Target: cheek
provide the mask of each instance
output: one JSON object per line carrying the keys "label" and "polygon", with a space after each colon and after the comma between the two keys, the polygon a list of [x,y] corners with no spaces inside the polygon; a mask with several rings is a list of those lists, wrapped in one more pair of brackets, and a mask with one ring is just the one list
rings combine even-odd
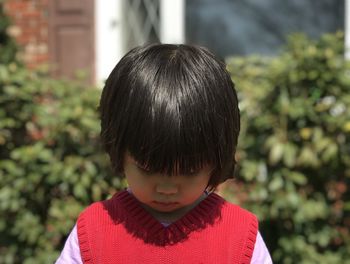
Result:
{"label": "cheek", "polygon": [[210,180],[210,175],[209,173],[205,173],[203,174],[198,177],[198,181],[197,184],[205,188],[206,188]]}
{"label": "cheek", "polygon": [[134,178],[130,177],[132,178],[127,179],[128,185],[132,193],[135,197],[135,198],[141,202],[146,202],[148,201],[151,194],[151,187],[145,182],[138,178]]}
{"label": "cheek", "polygon": [[133,190],[139,190],[146,189],[147,181],[143,180],[143,178],[142,177],[128,176],[130,177],[126,177],[126,179],[130,188]]}
{"label": "cheek", "polygon": [[204,192],[208,184],[209,180],[209,176],[205,175],[201,176],[203,177],[197,177],[192,179],[182,186],[186,189],[186,193],[191,194],[195,196]]}
{"label": "cheek", "polygon": [[126,175],[126,180],[130,189],[131,189],[135,196],[140,197],[146,196],[151,192],[152,192],[154,184],[153,183],[149,178],[138,174],[137,175],[133,174],[135,175],[130,174],[132,175]]}

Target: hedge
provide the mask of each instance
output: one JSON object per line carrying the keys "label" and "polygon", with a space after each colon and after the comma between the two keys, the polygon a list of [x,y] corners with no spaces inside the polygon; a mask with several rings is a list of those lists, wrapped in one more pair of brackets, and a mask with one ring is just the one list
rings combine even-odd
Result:
{"label": "hedge", "polygon": [[96,109],[100,94],[100,90],[94,87],[86,87],[80,82],[76,82],[51,79],[39,72],[30,72],[14,63],[7,65],[0,65],[0,216],[0,263],[52,263],[57,257],[69,232],[73,226],[78,215],[86,205],[98,200],[104,199],[122,187],[122,182],[111,172],[108,159],[101,148],[99,140],[100,123]]}
{"label": "hedge", "polygon": [[272,254],[275,263],[350,263],[350,194],[349,190],[350,168],[350,63],[344,59],[344,33],[338,32],[334,34],[326,34],[318,40],[313,40],[301,34],[291,35],[285,48],[278,56],[272,58],[254,56],[228,59],[228,66],[238,89],[242,119],[242,129],[238,154],[239,169],[236,181],[228,186],[224,193],[233,201],[240,203],[258,215],[261,221],[261,231]]}

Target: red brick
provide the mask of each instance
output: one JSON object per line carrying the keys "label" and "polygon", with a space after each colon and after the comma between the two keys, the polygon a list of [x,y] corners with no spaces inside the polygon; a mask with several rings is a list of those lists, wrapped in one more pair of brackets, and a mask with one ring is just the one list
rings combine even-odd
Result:
{"label": "red brick", "polygon": [[36,11],[27,11],[29,12],[24,12],[23,15],[24,18],[29,19],[35,19],[39,20],[40,18],[40,12]]}
{"label": "red brick", "polygon": [[48,45],[48,10],[49,4],[48,0],[10,0],[4,2],[4,8],[5,12],[9,17],[12,22],[14,28],[21,33],[14,36],[20,46],[22,46],[22,49],[19,55],[24,61],[29,68],[34,68],[40,64],[49,62],[49,56],[47,47]]}
{"label": "red brick", "polygon": [[44,54],[40,55],[36,55],[35,58],[36,62],[41,63],[47,62],[49,58],[48,54]]}

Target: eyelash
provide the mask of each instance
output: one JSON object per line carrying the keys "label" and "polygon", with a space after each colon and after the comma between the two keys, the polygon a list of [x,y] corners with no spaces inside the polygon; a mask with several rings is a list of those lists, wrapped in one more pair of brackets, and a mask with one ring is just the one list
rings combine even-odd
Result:
{"label": "eyelash", "polygon": [[154,173],[150,170],[138,164],[136,164],[137,168],[143,173],[147,174],[151,174]]}
{"label": "eyelash", "polygon": [[[142,166],[142,165],[136,163],[137,168],[142,172],[142,173],[147,174],[149,175],[155,173],[152,170],[148,169],[147,168]],[[194,176],[195,176],[200,173],[198,172],[201,170],[191,170],[191,171],[183,175]]]}
{"label": "eyelash", "polygon": [[196,176],[199,172],[199,170],[192,170],[188,173],[187,174],[191,176]]}

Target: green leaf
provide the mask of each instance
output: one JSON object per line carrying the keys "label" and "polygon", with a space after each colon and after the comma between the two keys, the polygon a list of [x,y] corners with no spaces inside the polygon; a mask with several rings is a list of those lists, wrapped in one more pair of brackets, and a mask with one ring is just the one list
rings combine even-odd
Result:
{"label": "green leaf", "polygon": [[276,143],[276,144],[272,146],[269,157],[269,163],[273,165],[278,163],[281,159],[283,155],[284,147],[284,145],[280,143]]}
{"label": "green leaf", "polygon": [[288,179],[297,184],[301,185],[305,185],[307,182],[307,178],[304,174],[294,171],[292,171],[288,173]]}
{"label": "green leaf", "polygon": [[281,176],[280,175],[276,175],[270,182],[268,187],[271,192],[274,192],[282,188],[283,186],[283,180]]}

